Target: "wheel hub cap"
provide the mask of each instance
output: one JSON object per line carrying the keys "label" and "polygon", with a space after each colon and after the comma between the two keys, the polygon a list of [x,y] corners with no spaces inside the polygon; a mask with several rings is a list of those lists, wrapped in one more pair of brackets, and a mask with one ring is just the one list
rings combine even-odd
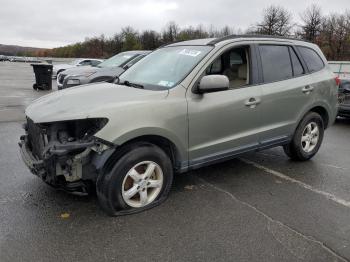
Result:
{"label": "wheel hub cap", "polygon": [[314,122],[310,122],[310,123],[306,125],[302,134],[301,141],[301,145],[303,150],[308,153],[314,150],[318,143],[319,137],[319,130],[318,125]]}
{"label": "wheel hub cap", "polygon": [[123,181],[122,186],[122,196],[127,205],[134,207],[142,207],[147,205],[154,201],[160,193],[163,185],[163,173],[161,167],[157,163],[150,161],[144,161],[137,164],[132,168],[128,172]]}

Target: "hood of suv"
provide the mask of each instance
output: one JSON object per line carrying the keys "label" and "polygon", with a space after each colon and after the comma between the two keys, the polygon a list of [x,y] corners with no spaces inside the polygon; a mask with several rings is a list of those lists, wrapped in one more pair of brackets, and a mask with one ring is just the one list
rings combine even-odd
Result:
{"label": "hood of suv", "polygon": [[26,108],[25,115],[35,122],[40,123],[89,118],[92,117],[105,117],[111,114],[121,112],[126,108],[140,104],[144,104],[158,99],[162,99],[166,97],[169,91],[153,91],[107,83],[101,83],[97,84],[91,84],[83,86],[79,86],[52,93],[36,100]]}

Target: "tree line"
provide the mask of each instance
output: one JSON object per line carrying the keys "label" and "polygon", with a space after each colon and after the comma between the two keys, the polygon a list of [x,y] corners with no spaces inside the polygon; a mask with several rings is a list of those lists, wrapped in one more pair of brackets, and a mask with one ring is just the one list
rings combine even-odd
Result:
{"label": "tree line", "polygon": [[122,51],[135,50],[153,50],[163,45],[178,41],[212,37],[221,37],[233,34],[258,34],[278,36],[291,37],[309,41],[318,44],[326,56],[330,60],[350,60],[350,11],[345,11],[341,14],[336,13],[324,15],[321,9],[318,5],[310,5],[304,12],[300,14],[301,23],[295,23],[291,12],[283,7],[272,5],[263,10],[261,21],[254,24],[244,31],[233,27],[227,26],[218,29],[213,26],[205,27],[201,25],[182,28],[174,22],[170,22],[159,32],[152,30],[145,30],[140,32],[129,26],[121,29],[122,30],[111,37],[107,37],[103,35],[96,37],[86,38],[85,41],[62,47],[37,51],[33,54],[34,56],[71,57],[107,58]]}

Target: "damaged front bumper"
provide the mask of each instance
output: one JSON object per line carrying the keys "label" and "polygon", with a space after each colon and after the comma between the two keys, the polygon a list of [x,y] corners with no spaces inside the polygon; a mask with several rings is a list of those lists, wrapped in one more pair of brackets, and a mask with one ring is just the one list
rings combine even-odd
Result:
{"label": "damaged front bumper", "polygon": [[25,127],[26,135],[21,136],[19,144],[21,157],[24,162],[32,173],[40,178],[48,184],[56,188],[61,188],[67,191],[74,192],[87,193],[93,190],[98,175],[105,163],[114,151],[114,146],[104,144],[101,140],[94,137],[84,140],[66,141],[62,143],[58,140],[54,139],[48,140],[47,136],[45,132],[41,133],[36,132],[35,137],[31,128]]}
{"label": "damaged front bumper", "polygon": [[44,166],[44,162],[43,160],[39,160],[33,155],[28,146],[27,139],[27,137],[28,136],[24,135],[20,137],[20,140],[19,144],[21,156],[23,161],[32,173],[42,178],[45,172]]}

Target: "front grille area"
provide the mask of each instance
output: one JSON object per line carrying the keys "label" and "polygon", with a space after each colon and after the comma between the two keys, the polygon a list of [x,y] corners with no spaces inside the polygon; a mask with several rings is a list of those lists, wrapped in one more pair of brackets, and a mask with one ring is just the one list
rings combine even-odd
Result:
{"label": "front grille area", "polygon": [[63,84],[64,79],[66,75],[62,73],[60,73],[58,79],[59,84]]}
{"label": "front grille area", "polygon": [[27,122],[27,127],[28,139],[29,145],[32,151],[33,155],[40,159],[43,159],[44,141],[43,133],[43,129],[42,129],[30,119],[28,117]]}

